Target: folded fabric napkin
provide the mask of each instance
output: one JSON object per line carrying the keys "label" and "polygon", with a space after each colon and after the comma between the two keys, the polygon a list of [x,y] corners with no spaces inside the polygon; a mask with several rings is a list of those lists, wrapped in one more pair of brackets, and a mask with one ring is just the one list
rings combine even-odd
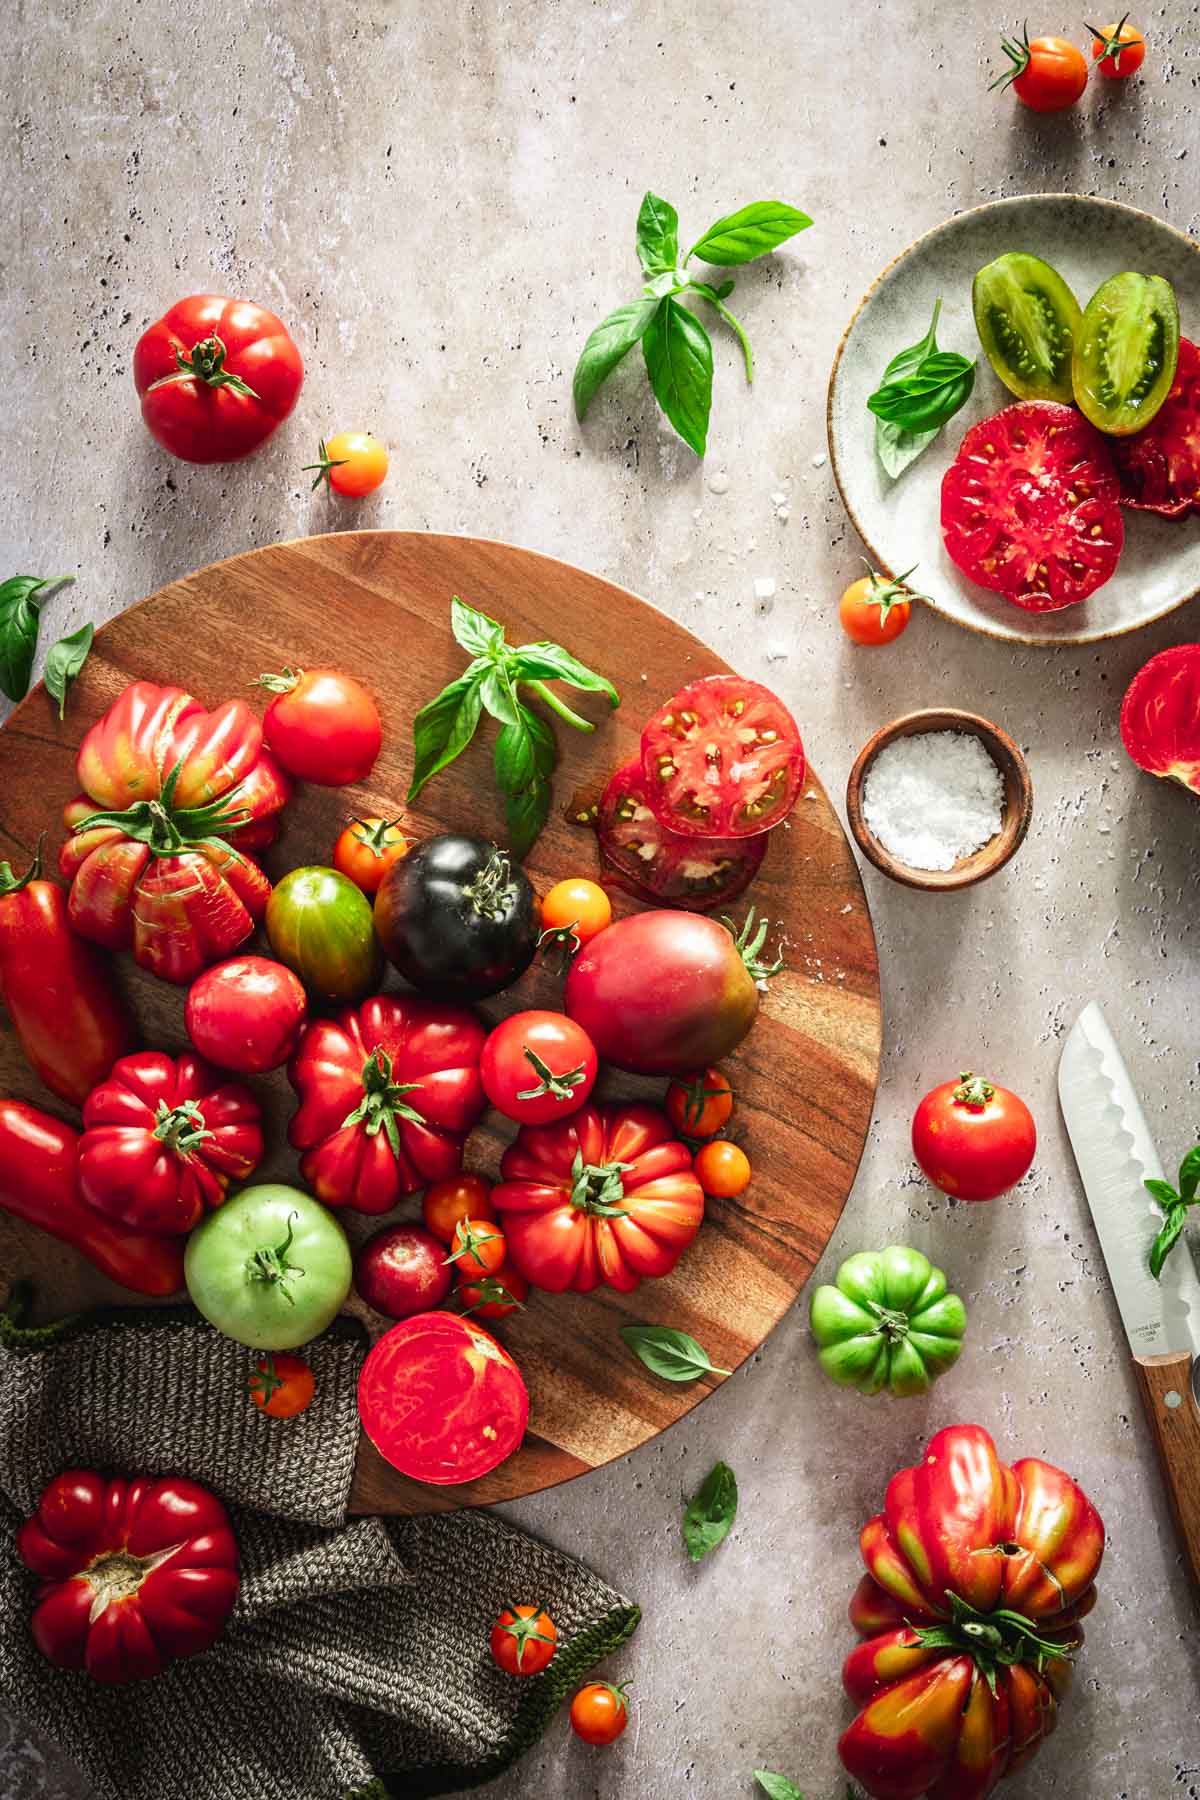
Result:
{"label": "folded fabric napkin", "polygon": [[[304,1415],[272,1421],[251,1404],[245,1386],[250,1353],[217,1334],[189,1307],[112,1309],[38,1329],[22,1325],[27,1296],[17,1293],[0,1322],[0,1692],[80,1763],[101,1796],[129,1800],[385,1800],[387,1796],[434,1796],[493,1778],[536,1740],[565,1694],[636,1629],[640,1610],[579,1563],[477,1510],[403,1520],[344,1520],[358,1437],[355,1389],[366,1340],[356,1322],[341,1320],[305,1353],[316,1374],[317,1398]],[[176,1664],[156,1679],[110,1689],[51,1666],[38,1652],[27,1627],[37,1583],[16,1555],[12,1534],[51,1477],[68,1466],[188,1476],[210,1486],[228,1505],[241,1549],[241,1592],[226,1630],[211,1651]],[[487,1644],[491,1622],[506,1605],[536,1602],[557,1621],[560,1649],[545,1673],[519,1682],[494,1669]]]}

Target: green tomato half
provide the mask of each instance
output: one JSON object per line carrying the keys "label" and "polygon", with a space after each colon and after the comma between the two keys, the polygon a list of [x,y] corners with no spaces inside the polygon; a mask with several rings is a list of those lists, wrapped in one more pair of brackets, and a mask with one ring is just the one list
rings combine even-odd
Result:
{"label": "green tomato half", "polygon": [[305,1191],[282,1184],[261,1184],[247,1188],[208,1214],[188,1239],[184,1263],[186,1286],[196,1308],[220,1331],[239,1342],[261,1350],[285,1350],[307,1343],[331,1323],[350,1293],[353,1261],[346,1233],[331,1213]]}
{"label": "green tomato half", "polygon": [[276,956],[297,974],[315,1000],[343,1005],[359,1000],[379,986],[383,969],[382,951],[375,932],[371,902],[351,880],[332,868],[316,866],[295,869],[275,885],[266,912],[267,937]]}
{"label": "green tomato half", "polygon": [[1019,398],[1072,403],[1072,354],[1083,311],[1069,286],[1053,267],[1030,253],[1008,252],[979,270],[973,282],[973,310],[980,341],[996,376]]}
{"label": "green tomato half", "polygon": [[1125,271],[1108,279],[1089,300],[1076,337],[1073,358],[1073,387],[1076,404],[1095,427],[1110,435],[1127,436],[1144,428],[1159,411],[1173,384],[1178,361],[1180,330],[1178,303],[1171,284],[1163,278]]}
{"label": "green tomato half", "polygon": [[810,1322],[822,1366],[835,1382],[872,1396],[885,1389],[900,1397],[922,1394],[959,1358],[967,1314],[959,1296],[947,1292],[947,1278],[920,1251],[891,1245],[880,1251],[851,1254],[839,1267],[833,1284],[818,1287],[811,1301]]}

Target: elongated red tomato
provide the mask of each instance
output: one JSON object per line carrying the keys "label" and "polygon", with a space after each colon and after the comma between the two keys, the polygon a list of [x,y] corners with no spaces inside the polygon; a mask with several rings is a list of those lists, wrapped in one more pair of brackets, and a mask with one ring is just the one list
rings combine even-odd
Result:
{"label": "elongated red tomato", "polygon": [[1127,689],[1121,709],[1120,726],[1122,740],[1130,757],[1140,768],[1200,793],[1200,644],[1179,644],[1159,653],[1142,666]]}
{"label": "elongated red tomato", "polygon": [[771,829],[791,812],[804,778],[805,762],[799,731],[785,704],[761,684],[733,675],[716,675],[693,681],[661,706],[642,729],[641,752],[646,797],[662,825],[677,833],[728,838],[748,836]]}
{"label": "elongated red tomato", "polygon": [[1049,401],[1022,401],[969,428],[942,481],[941,529],[949,556],[970,579],[1030,611],[1050,611],[1081,602],[1108,580],[1117,566],[1124,539],[1116,475],[1106,439],[1073,408]]}
{"label": "elongated red tomato", "polygon": [[301,354],[277,315],[251,302],[215,295],[194,295],[179,301],[141,336],[134,353],[133,374],[145,424],[157,441],[174,456],[197,464],[239,460],[257,448],[290,413],[298,397],[304,376]]}
{"label": "elongated red tomato", "polygon": [[1200,348],[1181,336],[1174,380],[1166,400],[1146,428],[1130,436],[1114,438],[1111,442],[1119,477],[1122,504],[1132,509],[1148,511],[1176,519],[1200,510]]}
{"label": "elongated red tomato", "polygon": [[413,1479],[440,1485],[458,1484],[480,1478],[502,1463],[521,1444],[528,1417],[528,1394],[519,1370],[508,1352],[483,1328],[446,1312],[420,1314],[393,1327],[372,1347],[360,1371],[358,1401],[363,1431],[389,1463]]}
{"label": "elongated red tomato", "polygon": [[764,857],[768,841],[767,832],[738,838],[686,835],[667,829],[658,819],[648,800],[645,776],[639,759],[625,765],[612,776],[600,801],[596,820],[601,856],[620,884],[639,899],[706,912],[737,897],[754,877]]}

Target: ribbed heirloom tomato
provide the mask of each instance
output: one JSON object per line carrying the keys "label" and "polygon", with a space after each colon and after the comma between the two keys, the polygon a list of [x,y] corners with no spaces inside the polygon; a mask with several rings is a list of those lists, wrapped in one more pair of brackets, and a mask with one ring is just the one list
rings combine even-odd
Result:
{"label": "ribbed heirloom tomato", "polygon": [[251,302],[215,295],[194,295],[179,301],[141,336],[134,353],[133,374],[145,423],[156,440],[175,457],[198,463],[229,462],[246,456],[261,444],[290,413],[300,392],[304,370],[299,351],[277,315]]}

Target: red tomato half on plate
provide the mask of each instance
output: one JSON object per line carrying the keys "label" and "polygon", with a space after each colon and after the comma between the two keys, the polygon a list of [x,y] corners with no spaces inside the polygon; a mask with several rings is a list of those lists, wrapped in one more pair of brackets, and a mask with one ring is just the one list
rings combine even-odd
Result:
{"label": "red tomato half on plate", "polygon": [[1130,436],[1112,440],[1120,482],[1122,503],[1132,509],[1151,511],[1173,519],[1200,509],[1200,351],[1193,342],[1181,337],[1175,379],[1161,409],[1144,429]]}
{"label": "red tomato half on plate", "polygon": [[1123,544],[1124,528],[1118,501],[1118,484],[1107,442],[1074,408],[1045,400],[1015,403],[969,429],[942,481],[941,529],[949,556],[970,579],[1030,611],[1053,611],[1083,601],[1114,574]]}
{"label": "red tomato half on plate", "polygon": [[749,885],[763,860],[768,839],[765,833],[739,838],[685,835],[667,830],[658,820],[648,800],[645,779],[640,760],[625,765],[612,776],[598,805],[597,828],[602,860],[618,882],[637,898],[703,912],[732,901]]}
{"label": "red tomato half on plate", "polygon": [[766,687],[733,674],[702,678],[681,689],[652,716],[642,731],[641,756],[647,798],[661,824],[677,834],[733,838],[763,833],[782,821],[792,809],[804,778],[805,760],[798,727],[785,705]]}
{"label": "red tomato half on plate", "polygon": [[526,1430],[529,1402],[525,1383],[514,1360],[492,1335],[472,1322],[442,1311],[413,1316],[392,1328],[371,1348],[360,1373],[357,1399],[364,1432],[388,1463],[412,1479],[439,1485],[461,1484],[488,1474],[517,1449]]}

